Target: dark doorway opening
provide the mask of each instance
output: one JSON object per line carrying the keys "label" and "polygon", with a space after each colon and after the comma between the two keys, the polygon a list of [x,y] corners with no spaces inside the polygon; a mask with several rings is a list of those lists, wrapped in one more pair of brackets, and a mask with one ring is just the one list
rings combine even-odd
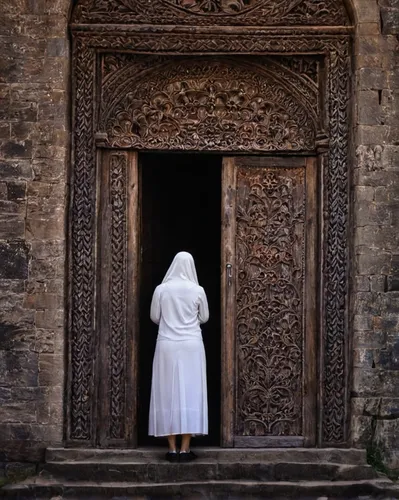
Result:
{"label": "dark doorway opening", "polygon": [[207,359],[209,422],[209,436],[196,438],[193,444],[220,446],[220,436],[221,329],[220,316],[220,252],[221,230],[221,174],[222,160],[221,156],[202,154],[159,154],[152,153],[140,155],[141,203],[141,236],[140,311],[139,368],[138,444],[142,446],[165,445],[165,439],[149,438],[147,431],[153,355],[157,336],[157,326],[150,321],[149,314],[151,300],[154,289],[162,280],[175,254],[180,251],[189,251],[193,256],[196,264],[199,281],[207,293],[210,311],[210,321],[203,326],[203,336]]}

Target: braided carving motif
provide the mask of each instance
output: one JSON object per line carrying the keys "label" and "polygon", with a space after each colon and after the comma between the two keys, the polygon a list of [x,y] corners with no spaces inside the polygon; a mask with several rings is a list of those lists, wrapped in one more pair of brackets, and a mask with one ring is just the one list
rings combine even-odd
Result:
{"label": "braided carving motif", "polygon": [[92,429],[91,397],[93,389],[93,341],[94,301],[94,236],[95,192],[95,166],[93,154],[93,110],[92,101],[93,89],[94,51],[78,42],[75,47],[76,69],[75,73],[76,83],[76,104],[74,134],[75,147],[77,152],[74,168],[74,177],[72,197],[71,246],[71,264],[72,270],[71,295],[72,299],[70,315],[70,352],[72,368],[71,375],[70,438],[78,440],[90,440]]}
{"label": "braided carving motif", "polygon": [[126,327],[127,285],[126,280],[127,250],[126,189],[127,159],[125,154],[113,154],[110,160],[110,185],[111,207],[111,275],[110,298],[110,423],[109,433],[111,438],[120,439],[125,436],[125,414],[126,354]]}
{"label": "braided carving motif", "polygon": [[[225,150],[257,151],[280,150],[309,150],[314,148],[316,113],[306,109],[297,96],[278,80],[265,73],[257,72],[250,66],[242,66],[223,61],[206,60],[199,62],[186,61],[179,64],[168,64],[142,78],[139,85],[131,78],[125,78],[109,95],[105,94],[104,99],[106,104],[100,126],[107,134],[110,146],[133,147],[143,149]],[[118,103],[115,96],[123,96]]]}
{"label": "braided carving motif", "polygon": [[324,336],[323,423],[323,440],[327,443],[343,443],[346,439],[345,431],[346,409],[346,387],[347,383],[345,371],[346,359],[346,340],[347,276],[347,264],[348,252],[347,248],[348,212],[348,167],[347,163],[348,147],[348,115],[349,81],[348,55],[345,45],[340,50],[332,53],[329,82],[330,104],[330,147],[328,165],[325,171],[325,218],[328,222],[326,226],[326,244],[324,268],[325,283],[324,298],[325,316]]}
{"label": "braided carving motif", "polygon": [[238,279],[237,296],[237,349],[238,365],[237,382],[238,392],[236,416],[238,434],[246,436],[255,435],[302,435],[302,384],[303,328],[304,218],[305,205],[304,168],[286,169],[239,169],[237,183],[237,275]]}

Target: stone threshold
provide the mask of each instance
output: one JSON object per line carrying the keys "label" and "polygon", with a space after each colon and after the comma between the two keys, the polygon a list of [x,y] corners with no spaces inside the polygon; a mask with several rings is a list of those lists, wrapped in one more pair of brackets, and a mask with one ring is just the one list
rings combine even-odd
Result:
{"label": "stone threshold", "polygon": [[[366,451],[362,449],[346,448],[347,449],[327,448],[241,448],[197,447],[191,448],[196,452],[201,460],[227,462],[236,462],[249,461],[297,463],[332,463],[350,465],[366,465]],[[56,462],[94,461],[102,462],[106,461],[127,462],[145,461],[150,462],[158,462],[163,460],[166,448],[158,447],[147,447],[131,449],[110,448],[106,449],[94,448],[71,448],[51,447],[46,450],[45,463]]]}

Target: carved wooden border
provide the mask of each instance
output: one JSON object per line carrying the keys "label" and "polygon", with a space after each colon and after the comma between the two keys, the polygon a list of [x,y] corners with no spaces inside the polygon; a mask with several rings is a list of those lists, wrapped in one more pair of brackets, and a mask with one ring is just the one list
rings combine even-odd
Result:
{"label": "carved wooden border", "polygon": [[110,194],[111,216],[111,276],[110,291],[109,360],[110,365],[109,394],[110,401],[109,422],[109,439],[124,439],[125,435],[126,401],[126,379],[127,375],[126,364],[127,300],[127,284],[126,280],[127,258],[127,198],[126,194],[127,186],[127,154],[113,154],[110,158]]}
{"label": "carved wooden border", "polygon": [[[347,441],[347,321],[348,247],[347,242],[348,220],[348,140],[349,54],[350,40],[349,31],[341,28],[336,30],[267,29],[226,31],[222,29],[201,33],[191,30],[169,33],[167,29],[129,26],[75,26],[74,75],[75,102],[74,141],[74,159],[71,204],[70,273],[70,317],[69,330],[70,350],[67,442],[93,443],[92,427],[94,406],[93,383],[94,333],[94,260],[95,152],[94,148],[95,52],[101,50],[126,50],[136,53],[173,54],[323,54],[327,62],[327,86],[328,115],[323,122],[330,140],[324,178],[323,200],[324,206],[324,235],[325,247],[322,272],[323,286],[321,301],[322,335],[323,340],[320,371],[320,415],[319,444],[342,445]],[[321,126],[320,136],[325,135]]]}
{"label": "carved wooden border", "polygon": [[67,426],[67,440],[72,441],[93,443],[94,438],[93,419],[95,405],[94,360],[95,283],[95,199],[96,195],[95,182],[94,115],[93,103],[95,60],[95,50],[77,38],[74,44],[74,97],[75,101],[74,114],[73,159],[71,195],[71,209],[69,259],[70,264],[69,279],[69,346]]}

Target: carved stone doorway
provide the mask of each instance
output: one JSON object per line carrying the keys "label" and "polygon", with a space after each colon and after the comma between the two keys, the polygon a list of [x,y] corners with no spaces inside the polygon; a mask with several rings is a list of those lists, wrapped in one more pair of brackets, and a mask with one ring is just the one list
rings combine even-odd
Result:
{"label": "carved stone doorway", "polygon": [[[226,343],[222,341],[222,392],[228,403],[223,405],[221,442],[225,445],[272,445],[258,436],[273,435],[270,418],[257,423],[254,414],[261,409],[264,417],[270,409],[252,395],[251,383],[259,383],[250,374],[251,355],[239,346],[233,358],[234,339],[254,345],[260,342],[267,312],[263,304],[261,317],[252,322],[241,313],[248,278],[256,295],[257,276],[252,266],[242,268],[247,244],[256,240],[250,232],[244,238],[245,225],[266,201],[249,206],[250,195],[231,198],[232,192],[225,188],[234,182],[255,199],[257,192],[284,186],[296,203],[290,217],[280,214],[298,238],[292,265],[281,262],[279,273],[286,278],[290,273],[297,293],[306,300],[291,300],[280,279],[277,284],[291,307],[290,317],[302,325],[301,333],[287,343],[287,360],[302,360],[287,369],[293,374],[300,372],[303,381],[301,395],[294,383],[289,389],[299,400],[283,409],[275,407],[270,412],[289,411],[291,424],[277,423],[277,435],[291,438],[291,445],[345,446],[348,441],[349,397],[348,334],[349,126],[351,24],[343,3],[335,0],[319,1],[280,2],[278,8],[273,0],[254,0],[252,8],[235,12],[201,12],[163,0],[155,0],[145,5],[135,0],[121,1],[81,0],[75,10],[72,27],[74,43],[73,92],[74,110],[72,171],[70,199],[68,365],[66,443],[70,446],[137,446],[137,394],[138,366],[136,341],[139,324],[139,171],[137,151],[211,152],[229,158],[224,161],[222,247],[230,252],[222,255],[222,290],[226,290],[222,318]],[[310,195],[306,171],[313,171],[318,186],[317,211],[298,203],[300,190]],[[314,290],[300,284],[301,271],[314,264]],[[274,164],[245,165],[243,156],[273,158]],[[276,285],[265,270],[263,294],[270,294]],[[308,227],[317,235],[317,251],[308,249]],[[258,259],[269,259],[260,242],[251,249]],[[286,164],[287,158],[303,158],[304,163]],[[283,250],[277,247],[277,257],[282,258]],[[314,291],[317,301],[307,301]],[[317,322],[311,319],[317,307]]]}

